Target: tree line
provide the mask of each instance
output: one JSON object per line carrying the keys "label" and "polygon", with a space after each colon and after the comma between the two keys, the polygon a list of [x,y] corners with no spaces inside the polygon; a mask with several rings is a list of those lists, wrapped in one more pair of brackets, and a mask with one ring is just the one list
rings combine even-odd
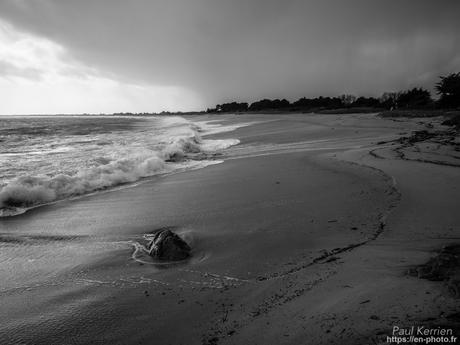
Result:
{"label": "tree line", "polygon": [[376,108],[393,110],[394,109],[455,109],[460,107],[460,72],[450,74],[446,76],[441,76],[435,87],[436,92],[440,97],[435,101],[428,90],[421,88],[413,88],[408,90],[396,92],[390,92],[384,93],[380,98],[370,97],[357,97],[353,95],[343,95],[336,97],[323,97],[309,98],[303,97],[292,103],[285,99],[263,99],[250,104],[246,102],[233,102],[218,104],[215,108],[207,109],[207,113],[218,112],[245,112],[269,110],[287,110],[291,111],[302,110],[325,109],[356,108]]}

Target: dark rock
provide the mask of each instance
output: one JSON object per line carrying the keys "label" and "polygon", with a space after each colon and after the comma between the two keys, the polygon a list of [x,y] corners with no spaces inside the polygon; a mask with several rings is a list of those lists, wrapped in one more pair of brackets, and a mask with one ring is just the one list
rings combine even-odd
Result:
{"label": "dark rock", "polygon": [[458,129],[460,129],[460,114],[456,113],[458,114],[455,114],[448,119],[443,122],[442,121],[442,125],[451,126],[453,126],[457,128]]}
{"label": "dark rock", "polygon": [[449,294],[454,298],[460,298],[460,245],[456,244],[455,245],[445,246],[436,256],[432,258],[425,264],[409,269],[408,274],[423,279],[434,281],[443,281],[446,283]]}
{"label": "dark rock", "polygon": [[448,282],[447,285],[448,290],[450,295],[454,298],[459,299],[460,297],[460,275],[456,275],[458,276],[451,277]]}
{"label": "dark rock", "polygon": [[426,279],[432,281],[441,281],[449,279],[454,274],[459,271],[460,265],[460,246],[458,245],[445,246],[438,255],[432,258],[426,263],[415,268],[410,269],[408,273],[421,279]]}
{"label": "dark rock", "polygon": [[180,237],[169,229],[162,229],[155,233],[154,237],[149,243],[147,247],[149,252],[149,255],[157,259],[162,260],[184,260],[190,256],[191,249],[189,245]]}

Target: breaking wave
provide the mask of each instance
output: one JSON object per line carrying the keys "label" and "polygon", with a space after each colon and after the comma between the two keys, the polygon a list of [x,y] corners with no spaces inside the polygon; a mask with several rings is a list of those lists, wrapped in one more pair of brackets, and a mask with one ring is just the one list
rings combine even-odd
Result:
{"label": "breaking wave", "polygon": [[[135,182],[146,177],[192,168],[202,167],[216,162],[211,159],[218,152],[239,142],[235,139],[208,140],[201,137],[206,134],[206,122],[196,124],[180,117],[170,117],[138,123],[136,126],[114,131],[90,132],[80,128],[78,135],[62,131],[56,136],[38,134],[29,139],[30,146],[18,147],[17,133],[9,138],[11,145],[0,154],[17,163],[11,168],[19,168],[26,173],[5,181],[0,189],[0,216],[9,216],[22,213],[31,207],[107,189],[112,187]],[[30,161],[31,152],[37,153],[38,157]],[[208,125],[214,130],[209,133],[215,132],[216,125]],[[18,172],[7,171],[10,176]]]}

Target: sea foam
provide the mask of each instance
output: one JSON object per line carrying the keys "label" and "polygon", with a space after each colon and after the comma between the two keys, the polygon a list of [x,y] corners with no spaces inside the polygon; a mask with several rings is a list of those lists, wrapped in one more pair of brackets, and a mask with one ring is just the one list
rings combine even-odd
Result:
{"label": "sea foam", "polygon": [[[181,117],[165,117],[140,121],[136,118],[134,126],[115,126],[115,130],[111,131],[104,127],[104,121],[99,122],[100,130],[92,128],[91,119],[85,118],[79,120],[85,124],[78,123],[78,132],[67,130],[65,120],[60,117],[59,131],[55,135],[37,132],[32,136],[28,133],[28,140],[22,143],[16,139],[24,134],[15,130],[14,135],[6,136],[7,148],[0,153],[0,159],[9,162],[3,172],[3,185],[0,189],[0,216],[8,216],[21,213],[32,207],[56,201],[83,195],[138,181],[146,177],[205,166],[216,162],[210,158],[222,150],[239,143],[238,139],[203,139],[204,135],[233,130],[239,126],[222,126],[210,121],[203,121],[195,123]],[[57,126],[50,122],[48,126]]]}

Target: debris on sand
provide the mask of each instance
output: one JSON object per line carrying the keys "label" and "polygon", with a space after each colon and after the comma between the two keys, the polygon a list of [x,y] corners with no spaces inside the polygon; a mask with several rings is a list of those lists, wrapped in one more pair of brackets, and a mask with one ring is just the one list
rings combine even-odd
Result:
{"label": "debris on sand", "polygon": [[428,140],[433,138],[439,135],[441,133],[431,132],[430,132],[426,130],[419,130],[417,131],[413,131],[411,136],[409,137],[401,137],[401,138],[397,140],[402,144],[412,144]]}

